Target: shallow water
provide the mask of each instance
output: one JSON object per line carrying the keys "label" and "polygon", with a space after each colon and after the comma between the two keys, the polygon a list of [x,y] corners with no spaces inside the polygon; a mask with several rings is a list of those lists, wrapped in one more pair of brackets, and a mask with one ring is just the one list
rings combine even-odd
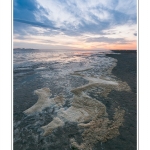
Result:
{"label": "shallow water", "polygon": [[[89,83],[90,82],[81,76],[99,78],[104,77],[111,81],[115,81],[115,77],[107,71],[114,65],[115,59],[106,56],[105,54],[113,52],[107,51],[71,51],[67,51],[59,50],[61,51],[35,50],[14,50],[13,56],[14,82],[14,86],[13,90],[14,94],[14,99],[13,103],[14,107],[14,149],[45,149],[70,149],[69,143],[69,139],[72,135],[79,143],[82,141],[81,136],[82,130],[80,131],[77,127],[76,123],[68,123],[61,129],[54,131],[54,134],[44,137],[42,135],[43,131],[40,127],[47,125],[57,114],[57,108],[47,107],[41,112],[37,113],[33,115],[26,115],[22,112],[34,105],[37,101],[37,96],[33,94],[35,90],[45,87],[49,88],[51,91],[51,98],[55,97],[59,95],[63,95],[66,100],[63,106],[64,109],[68,109],[71,105],[70,98],[74,97],[71,90]],[[67,130],[67,128],[71,130]],[[64,141],[63,139],[67,139]]]}
{"label": "shallow water", "polygon": [[[16,90],[21,90],[24,86],[28,86],[29,89],[32,84],[34,81],[34,86],[38,86],[33,89],[36,90],[37,88],[48,87],[52,90],[53,90],[52,94],[57,95],[63,92],[63,93],[68,91],[75,87],[77,87],[81,85],[86,83],[87,81],[80,77],[71,76],[71,74],[75,72],[76,71],[80,72],[78,71],[86,70],[81,74],[88,76],[90,76],[99,77],[103,75],[107,76],[105,71],[111,66],[114,59],[105,56],[104,52],[102,51],[87,51],[89,52],[73,51],[69,52],[63,51],[58,51],[34,50],[14,50],[13,61],[14,61],[13,65],[14,75],[14,92],[16,92]],[[108,54],[111,51],[107,51]],[[61,92],[58,90],[61,89]],[[15,103],[15,98],[14,101]]]}

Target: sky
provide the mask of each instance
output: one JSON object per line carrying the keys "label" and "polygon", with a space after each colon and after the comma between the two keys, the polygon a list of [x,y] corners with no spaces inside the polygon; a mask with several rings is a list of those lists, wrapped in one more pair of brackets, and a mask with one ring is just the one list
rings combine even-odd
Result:
{"label": "sky", "polygon": [[136,43],[137,39],[137,0],[13,0],[13,48],[25,48],[48,49],[66,49],[95,50],[125,49],[127,50],[136,49],[137,47]]}

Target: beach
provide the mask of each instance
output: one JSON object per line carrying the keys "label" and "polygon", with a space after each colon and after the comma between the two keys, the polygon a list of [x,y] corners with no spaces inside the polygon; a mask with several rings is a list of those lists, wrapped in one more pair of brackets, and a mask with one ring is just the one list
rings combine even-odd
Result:
{"label": "beach", "polygon": [[[125,110],[124,122],[122,127],[120,127],[119,132],[120,130],[120,135],[117,137],[110,140],[105,143],[103,143],[104,149],[108,150],[112,149],[117,150],[136,150],[137,148],[137,69],[136,71],[137,65],[137,52],[135,51],[117,51],[117,50],[113,52],[120,53],[122,54],[118,55],[113,55],[109,54],[106,56],[111,57],[112,57],[118,60],[117,65],[117,66],[113,68],[112,73],[116,76],[122,80],[127,82],[131,88],[131,91],[129,92],[118,92],[114,90],[110,92],[111,93],[107,96],[111,99],[103,100],[104,105],[106,101],[106,106],[109,105],[113,102],[111,101],[114,100],[116,104],[115,108],[117,105],[119,106]],[[109,108],[112,106],[109,106],[108,109],[109,111]],[[97,150],[99,149],[98,147]]]}
{"label": "beach", "polygon": [[84,52],[77,51],[69,53],[62,51],[57,52],[53,51],[41,51],[37,50],[33,51],[28,51],[15,51],[14,68],[14,149],[35,149],[70,150],[74,149],[95,150],[127,150],[125,149],[132,150],[136,149],[136,137],[137,123],[136,119],[137,107],[136,90],[137,92],[136,81],[136,51],[110,51],[106,52],[102,51]]}

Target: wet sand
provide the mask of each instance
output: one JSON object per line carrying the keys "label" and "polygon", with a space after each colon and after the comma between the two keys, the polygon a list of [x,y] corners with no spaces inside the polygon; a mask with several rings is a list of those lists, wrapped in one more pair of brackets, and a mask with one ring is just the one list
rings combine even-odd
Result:
{"label": "wet sand", "polygon": [[137,55],[136,51],[113,51],[116,53],[120,53],[119,55],[109,54],[107,54],[108,57],[112,57],[118,60],[117,65],[117,66],[113,68],[112,72],[115,76],[123,81],[127,82],[131,89],[132,90],[128,92],[126,91],[120,91],[112,90],[109,94],[107,98],[102,98],[104,97],[99,98],[106,106],[109,115],[113,114],[113,108],[115,108],[119,106],[121,109],[125,110],[124,121],[123,125],[119,129],[120,135],[103,143],[100,143],[96,144],[94,150],[102,150],[100,149],[109,150],[136,150],[137,144],[137,108],[137,92],[136,94],[137,88],[137,72],[136,68],[137,62]]}

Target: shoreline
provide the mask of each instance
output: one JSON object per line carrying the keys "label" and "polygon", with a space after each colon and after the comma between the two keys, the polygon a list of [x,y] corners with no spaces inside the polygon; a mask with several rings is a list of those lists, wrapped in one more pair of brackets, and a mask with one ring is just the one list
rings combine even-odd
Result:
{"label": "shoreline", "polygon": [[111,149],[120,150],[127,150],[125,149],[132,150],[136,150],[137,146],[137,108],[137,94],[136,96],[137,88],[137,73],[136,62],[137,58],[136,51],[131,51],[129,52],[116,50],[112,52],[120,53],[119,55],[109,54],[105,56],[111,57],[117,59],[117,64],[112,70],[112,74],[113,74],[118,78],[123,81],[127,82],[130,87],[131,87],[131,91],[130,92],[124,91],[119,91],[113,90],[109,93],[108,98],[102,100],[103,104],[105,104],[107,109],[110,114],[113,113],[112,108],[114,107],[118,107],[118,106],[125,111],[124,121],[123,125],[119,129],[120,135],[114,138],[107,141],[107,142],[95,145],[95,150],[98,150],[103,144],[103,149],[107,150]]}
{"label": "shoreline", "polygon": [[117,59],[117,65],[113,68],[112,73],[113,74],[117,77],[121,79],[122,81],[126,81],[129,85],[134,93],[136,93],[137,86],[136,88],[137,80],[137,53],[136,49],[135,51],[130,51],[130,52],[123,50],[113,50],[113,52],[118,53],[119,51],[120,55],[105,54],[107,55],[105,56],[111,57]]}

